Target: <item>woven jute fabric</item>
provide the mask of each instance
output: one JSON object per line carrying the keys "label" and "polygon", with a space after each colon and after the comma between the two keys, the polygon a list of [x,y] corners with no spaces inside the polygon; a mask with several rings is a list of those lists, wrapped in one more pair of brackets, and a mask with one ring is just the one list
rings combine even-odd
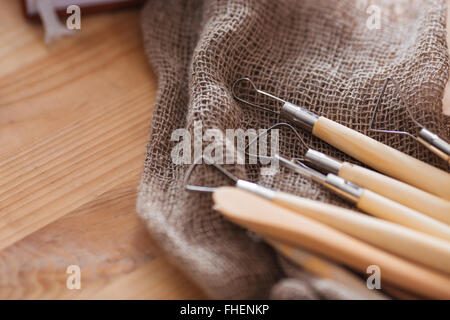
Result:
{"label": "woven jute fabric", "polygon": [[[258,241],[245,230],[229,222],[213,209],[211,194],[185,191],[183,181],[188,165],[173,164],[170,151],[178,142],[172,141],[171,136],[175,129],[185,128],[192,132],[196,121],[201,121],[203,129],[264,129],[282,120],[279,115],[247,106],[233,99],[231,88],[236,79],[247,76],[261,89],[345,125],[421,160],[442,167],[443,162],[414,140],[406,135],[378,133],[369,130],[370,117],[384,80],[391,75],[398,83],[416,120],[432,131],[445,138],[449,137],[449,119],[442,115],[442,98],[449,71],[446,38],[446,1],[400,1],[258,0],[212,1],[150,0],[142,12],[142,25],[145,48],[150,63],[158,76],[159,88],[154,110],[146,160],[137,203],[138,212],[145,221],[151,234],[173,263],[194,281],[212,298],[347,298],[353,296],[327,280],[318,281],[307,275],[291,278],[276,253],[262,241]],[[262,175],[258,164],[224,166],[238,177],[256,182],[268,187],[325,202],[347,205],[325,189],[303,177],[283,169],[277,175]],[[374,128],[418,132],[393,86],[389,84],[374,123]],[[201,165],[194,170],[191,182],[202,185],[216,185],[230,184],[226,177],[209,166]],[[280,129],[280,151],[287,157],[299,157],[304,150],[291,131]],[[305,131],[300,131],[303,139],[310,147],[344,160],[356,162]],[[240,97],[276,110],[280,107],[273,100],[260,98],[249,86],[242,85],[237,88]],[[371,14],[366,11],[374,3],[381,12],[380,28],[369,27]]]}

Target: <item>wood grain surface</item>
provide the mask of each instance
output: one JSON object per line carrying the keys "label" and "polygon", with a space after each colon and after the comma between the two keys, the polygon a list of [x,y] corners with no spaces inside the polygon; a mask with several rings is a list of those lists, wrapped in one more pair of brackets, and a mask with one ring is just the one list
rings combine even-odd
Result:
{"label": "wood grain surface", "polygon": [[[76,37],[64,39],[49,46],[44,45],[42,26],[38,23],[30,23],[23,18],[18,1],[0,0],[0,265],[0,299],[184,299],[205,298],[204,294],[177,269],[168,263],[152,242],[144,225],[135,212],[137,189],[141,174],[157,85],[157,80],[149,66],[142,47],[138,9],[82,17],[82,28]],[[81,272],[81,290],[69,290],[66,285],[68,275],[65,271],[69,265],[79,265]]]}

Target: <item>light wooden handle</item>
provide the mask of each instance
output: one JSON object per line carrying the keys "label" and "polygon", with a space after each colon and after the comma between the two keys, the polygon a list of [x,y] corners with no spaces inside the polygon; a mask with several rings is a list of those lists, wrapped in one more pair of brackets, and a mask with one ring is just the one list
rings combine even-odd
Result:
{"label": "light wooden handle", "polygon": [[390,199],[445,223],[450,224],[450,202],[400,181],[366,168],[346,162],[344,162],[339,170],[338,175],[347,180]]}
{"label": "light wooden handle", "polygon": [[397,223],[410,228],[445,240],[450,242],[450,227],[444,223],[441,222],[409,208],[396,202],[381,196],[365,188],[357,203],[357,207],[366,212],[379,218]]}
{"label": "light wooden handle", "polygon": [[329,226],[388,251],[444,272],[450,273],[450,242],[436,238],[390,222],[379,219],[357,212],[336,206],[308,199],[295,196],[287,193],[277,192],[273,200],[276,204],[323,223]]}
{"label": "light wooden handle", "polygon": [[[444,152],[432,145],[421,137],[419,132],[419,136],[417,140],[421,143],[432,152],[434,153],[450,165],[450,158],[448,154]],[[422,128],[421,132],[423,130]],[[439,136],[438,138],[440,139]]]}
{"label": "light wooden handle", "polygon": [[387,299],[384,295],[375,290],[368,289],[366,282],[348,270],[337,264],[310,253],[298,247],[291,246],[276,240],[266,238],[265,240],[276,250],[282,255],[292,262],[309,272],[322,278],[330,279],[351,289],[358,294],[360,298],[364,299],[381,300]]}
{"label": "light wooden handle", "polygon": [[382,279],[399,287],[419,294],[425,297],[439,299],[450,299],[450,280],[448,276],[400,258],[386,252],[329,227],[321,223],[295,213],[287,209],[282,208],[271,202],[248,192],[231,187],[223,187],[217,189],[213,196],[215,208],[231,221],[265,236],[272,237],[291,244],[303,247],[315,253],[320,254],[351,267],[365,274],[369,265],[376,265],[381,268]]}
{"label": "light wooden handle", "polygon": [[[301,248],[288,245],[276,240],[266,238],[265,240],[278,252],[297,265],[301,267],[305,270],[322,278],[330,279],[338,283],[342,284],[351,289],[358,294],[359,299],[381,300],[385,300],[386,296],[377,290],[372,290],[368,288],[366,282],[340,265],[333,262],[310,253]],[[412,293],[397,289],[391,285],[383,283],[382,287],[385,292],[398,299],[408,300],[415,299],[421,299]]]}
{"label": "light wooden handle", "polygon": [[314,125],[312,133],[316,136],[358,160],[388,175],[396,178],[426,191],[439,196],[450,201],[450,174],[425,163],[377,141],[363,134],[321,116]]}

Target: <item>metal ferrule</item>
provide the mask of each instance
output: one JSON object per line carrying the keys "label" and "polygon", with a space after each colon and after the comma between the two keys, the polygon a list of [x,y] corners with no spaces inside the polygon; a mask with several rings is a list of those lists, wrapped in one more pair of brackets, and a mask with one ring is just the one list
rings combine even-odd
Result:
{"label": "metal ferrule", "polygon": [[423,144],[429,149],[443,159],[448,162],[450,158],[450,146],[447,142],[440,138],[435,134],[428,130],[424,128],[422,128],[419,133],[418,138],[419,142]]}
{"label": "metal ferrule", "polygon": [[239,179],[236,184],[236,187],[262,197],[269,200],[273,200],[275,196],[275,191],[272,190],[259,185],[255,183],[244,180]]}
{"label": "metal ferrule", "polygon": [[317,171],[306,166],[302,166],[292,161],[287,160],[280,156],[276,156],[282,164],[295,172],[306,176],[330,189],[334,191],[347,199],[352,201],[357,202],[363,192],[363,189],[352,183],[347,181],[346,180],[331,173],[325,175]]}
{"label": "metal ferrule", "polygon": [[291,103],[285,102],[280,111],[281,115],[287,118],[291,122],[296,125],[300,126],[305,129],[311,132],[319,116],[305,109]]}
{"label": "metal ferrule", "polygon": [[348,199],[356,203],[363,193],[364,189],[342,178],[330,173],[327,176],[325,182],[327,186],[339,194]]}
{"label": "metal ferrule", "polygon": [[326,155],[318,151],[309,148],[305,155],[305,159],[310,162],[315,166],[328,172],[330,172],[336,175],[338,174],[340,169],[342,166],[342,162],[332,157]]}
{"label": "metal ferrule", "polygon": [[306,176],[317,182],[323,183],[325,181],[326,177],[326,176],[319,172],[306,167],[303,167],[296,163],[292,161],[286,159],[278,155],[274,155],[282,165],[288,168],[293,171]]}

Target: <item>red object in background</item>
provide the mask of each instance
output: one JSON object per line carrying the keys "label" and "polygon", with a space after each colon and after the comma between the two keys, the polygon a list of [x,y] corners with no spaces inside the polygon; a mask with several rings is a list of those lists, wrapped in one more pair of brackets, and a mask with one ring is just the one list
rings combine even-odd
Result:
{"label": "red object in background", "polygon": [[[54,4],[56,5],[56,12],[60,15],[66,15],[66,8],[70,5],[79,5],[81,9],[82,13],[91,13],[100,12],[123,8],[141,5],[146,1],[144,0],[54,0]],[[26,17],[30,18],[34,18],[38,17],[38,13],[33,3],[40,0],[22,0],[23,10]]]}

